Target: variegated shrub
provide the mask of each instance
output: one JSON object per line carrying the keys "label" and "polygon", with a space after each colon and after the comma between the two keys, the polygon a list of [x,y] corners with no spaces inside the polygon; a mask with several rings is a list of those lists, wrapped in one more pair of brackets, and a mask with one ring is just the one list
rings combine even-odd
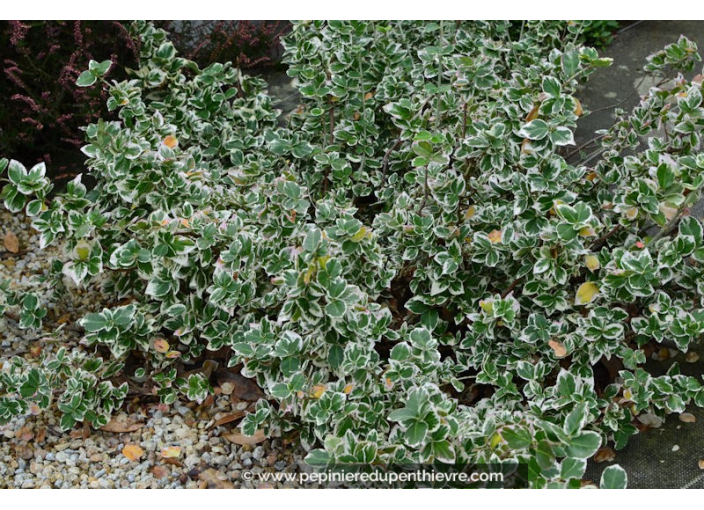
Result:
{"label": "variegated shrub", "polygon": [[[165,33],[141,22],[133,27],[143,42],[140,67],[127,82],[103,84],[98,62],[79,78],[79,85],[104,84],[119,118],[86,127],[88,170],[97,183],[90,191],[77,179],[55,196],[41,166],[28,171],[17,161],[6,162],[9,181],[2,194],[8,208],[31,215],[45,245],[60,241],[66,248],[60,271],[78,286],[105,272],[118,305],[84,317],[85,343],[97,353],[111,353],[115,366],[89,361],[85,380],[105,381],[101,390],[73,381],[70,403],[58,402],[68,428],[81,419],[101,424],[124,395],[110,380],[128,356],[143,359],[150,368],[125,375],[150,383],[164,402],[174,402],[180,392],[201,401],[210,389],[204,374],[182,379],[183,363],[197,364],[205,352],[228,348],[245,376],[254,378],[267,395],[241,423],[244,433],[298,431],[312,463],[524,463],[531,487],[579,487],[588,458],[609,441],[621,449],[635,432],[638,415],[680,413],[690,401],[704,406],[704,390],[697,378],[680,375],[675,364],[665,376],[653,377],[644,368],[646,352],[661,344],[685,351],[704,334],[703,278],[704,244],[701,221],[688,214],[704,182],[702,85],[680,77],[649,90],[632,114],[621,113],[612,128],[600,134],[596,150],[585,156],[575,151],[573,132],[583,111],[577,89],[595,69],[610,64],[593,49],[577,46],[584,25],[578,22],[297,22],[285,42],[289,74],[295,78],[304,104],[282,124],[261,81],[222,63],[202,69],[177,56]],[[50,403],[52,381],[78,378],[77,373],[51,377],[19,362],[0,379],[0,420],[25,411],[28,402]],[[645,71],[654,74],[692,69],[698,59],[695,46],[684,38],[649,59]],[[8,306],[20,306],[28,327],[38,324],[41,312],[9,295]],[[603,486],[625,486],[621,468],[609,468],[602,480]],[[47,370],[69,360],[46,360]],[[607,366],[611,379],[594,377]]]}

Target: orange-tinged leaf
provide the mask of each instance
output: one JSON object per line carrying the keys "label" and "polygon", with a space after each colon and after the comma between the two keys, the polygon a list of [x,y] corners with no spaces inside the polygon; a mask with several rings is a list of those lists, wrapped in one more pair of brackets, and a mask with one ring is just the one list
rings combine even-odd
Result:
{"label": "orange-tinged leaf", "polygon": [[253,436],[246,436],[238,431],[222,435],[224,438],[233,443],[240,445],[251,445],[260,443],[268,439],[262,430],[257,430]]}
{"label": "orange-tinged leaf", "polygon": [[166,353],[166,357],[170,359],[174,359],[180,357],[181,355],[182,354],[178,351],[170,351]]}
{"label": "orange-tinged leaf", "polygon": [[672,220],[677,214],[678,213],[678,209],[674,207],[669,206],[665,204],[661,204],[659,207],[660,212],[662,212],[665,216],[668,221]]}
{"label": "orange-tinged leaf", "polygon": [[157,352],[161,353],[165,353],[169,352],[170,348],[169,344],[166,340],[162,338],[159,338],[154,341],[154,347]]}
{"label": "orange-tinged leaf", "polygon": [[575,109],[574,111],[575,115],[579,117],[580,116],[583,114],[583,109],[581,103],[577,98],[573,98],[575,102]]}
{"label": "orange-tinged leaf", "polygon": [[176,137],[170,135],[163,139],[163,144],[168,147],[168,148],[173,149],[178,146],[178,141]]}
{"label": "orange-tinged leaf", "polygon": [[19,240],[15,234],[11,231],[7,231],[4,240],[4,245],[7,250],[12,253],[19,253]]}
{"label": "orange-tinged leaf", "polygon": [[311,392],[311,397],[318,399],[323,395],[327,388],[323,385],[317,385],[315,386],[314,386]]}
{"label": "orange-tinged leaf", "polygon": [[536,105],[530,111],[528,115],[525,120],[527,122],[534,120],[538,117],[539,107],[540,106]]}
{"label": "orange-tinged leaf", "polygon": [[161,456],[164,458],[178,458],[181,454],[181,447],[177,446],[168,446],[161,449]]}
{"label": "orange-tinged leaf", "polygon": [[140,446],[131,444],[125,446],[122,450],[122,454],[126,457],[131,461],[136,461],[144,455],[144,451]]}
{"label": "orange-tinged leaf", "polygon": [[373,92],[368,92],[364,97],[364,99],[365,101],[370,100],[373,96],[374,95]]}
{"label": "orange-tinged leaf", "polygon": [[350,383],[344,386],[343,392],[346,394],[350,394],[354,388],[354,385]]}
{"label": "orange-tinged leaf", "polygon": [[488,238],[491,243],[497,244],[502,242],[502,231],[500,230],[493,230],[492,232],[488,234]]}
{"label": "orange-tinged leaf", "polygon": [[548,343],[550,347],[553,351],[555,356],[558,358],[562,358],[567,355],[567,351],[564,345],[560,342],[551,339]]}

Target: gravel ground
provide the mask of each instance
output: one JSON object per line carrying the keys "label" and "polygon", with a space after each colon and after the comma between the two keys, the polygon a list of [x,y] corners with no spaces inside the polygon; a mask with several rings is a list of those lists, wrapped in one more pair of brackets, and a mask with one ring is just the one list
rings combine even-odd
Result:
{"label": "gravel ground", "polygon": [[[309,470],[302,460],[306,453],[292,440],[272,438],[251,446],[231,443],[225,436],[237,429],[236,422],[214,427],[217,420],[247,408],[251,403],[231,400],[223,384],[222,392],[202,405],[180,403],[172,406],[127,402],[118,418],[140,428],[131,432],[90,431],[90,437],[84,437],[84,431],[77,429],[65,434],[59,431],[59,416],[54,406],[34,416],[22,417],[0,427],[0,488],[204,488],[208,487],[247,488],[275,488],[298,487],[295,482],[264,482],[244,480],[241,473],[281,472],[292,473]],[[10,279],[14,288],[44,296],[44,305],[49,307],[43,332],[20,330],[14,320],[0,316],[0,371],[15,354],[37,364],[42,354],[50,354],[61,346],[79,350],[80,330],[73,325],[84,314],[109,305],[108,297],[101,293],[98,284],[88,289],[71,288],[58,303],[48,304],[48,284],[37,281],[37,276],[46,275],[51,259],[60,254],[60,248],[51,247],[39,252],[38,237],[25,218],[2,211],[0,215],[0,236],[11,230],[20,240],[20,252],[13,257],[0,245],[0,279]],[[128,445],[140,446],[143,455],[131,461],[122,451]],[[168,447],[172,457],[165,457],[163,449]]]}

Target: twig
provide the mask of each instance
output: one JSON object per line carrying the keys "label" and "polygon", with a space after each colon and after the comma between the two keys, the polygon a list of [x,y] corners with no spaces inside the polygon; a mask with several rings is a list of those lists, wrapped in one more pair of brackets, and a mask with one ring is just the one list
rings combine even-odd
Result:
{"label": "twig", "polygon": [[623,228],[621,224],[617,224],[614,228],[599,238],[594,241],[591,245],[591,249],[594,250],[601,247],[606,241],[609,238],[618,232]]}
{"label": "twig", "polygon": [[428,168],[426,165],[425,169],[424,180],[424,194],[421,202],[418,209],[417,214],[421,214],[426,204],[427,199],[429,194],[428,175]]}
{"label": "twig", "polygon": [[597,136],[582,144],[578,147],[569,153],[565,156],[565,159],[568,159],[577,154],[582,150],[588,146],[606,136],[608,136],[606,134],[602,134],[602,135]]}
{"label": "twig", "polygon": [[520,282],[522,280],[522,276],[521,278],[518,278],[512,282],[506,290],[501,294],[501,298],[503,299],[507,297],[516,287]]}
{"label": "twig", "polygon": [[382,187],[386,182],[386,177],[388,169],[390,156],[393,152],[399,148],[402,142],[400,137],[396,139],[396,140],[393,146],[388,149],[382,161],[382,177],[381,181]]}

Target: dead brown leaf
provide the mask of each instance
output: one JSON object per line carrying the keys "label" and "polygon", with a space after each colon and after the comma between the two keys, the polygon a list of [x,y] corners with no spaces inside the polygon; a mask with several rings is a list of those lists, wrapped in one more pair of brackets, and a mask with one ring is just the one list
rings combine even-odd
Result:
{"label": "dead brown leaf", "polygon": [[100,430],[107,432],[118,433],[126,433],[133,432],[142,428],[146,424],[138,422],[132,418],[121,415],[123,416],[114,417],[104,426],[100,427]]}
{"label": "dead brown leaf", "polygon": [[32,448],[28,446],[18,446],[16,450],[17,455],[21,458],[25,460],[29,460],[33,458],[34,456],[34,452]]}
{"label": "dead brown leaf", "polygon": [[164,466],[155,466],[152,470],[152,474],[156,479],[160,479],[166,477],[169,473],[169,469]]}
{"label": "dead brown leaf", "polygon": [[19,438],[22,441],[27,442],[34,438],[34,433],[26,426],[19,428],[15,433],[15,437]]}
{"label": "dead brown leaf", "polygon": [[4,245],[7,250],[12,253],[19,253],[19,240],[15,234],[11,231],[7,231],[5,235],[4,241]]}
{"label": "dead brown leaf", "polygon": [[215,421],[209,428],[220,426],[240,419],[246,415],[245,411],[237,411],[227,415]]}
{"label": "dead brown leaf", "polygon": [[241,432],[237,431],[222,435],[224,438],[233,443],[240,445],[252,445],[260,443],[268,439],[262,430],[257,430],[253,436],[244,436]]}
{"label": "dead brown leaf", "polygon": [[594,457],[594,461],[598,463],[605,462],[611,462],[615,459],[616,455],[613,449],[607,447],[603,447],[598,450]]}
{"label": "dead brown leaf", "polygon": [[681,422],[688,423],[694,423],[696,422],[696,418],[693,414],[689,413],[683,413],[679,415],[679,419]]}
{"label": "dead brown leaf", "polygon": [[[257,385],[254,381],[245,377],[238,373],[227,370],[220,370],[216,372],[216,376],[219,386],[230,385],[232,390],[229,398],[245,401],[255,402],[264,397],[262,390]],[[228,391],[231,389],[228,386]]]}
{"label": "dead brown leaf", "polygon": [[198,474],[198,478],[202,483],[199,488],[220,489],[235,489],[234,484],[225,479],[220,479],[226,475],[224,475],[212,468],[208,468]]}

